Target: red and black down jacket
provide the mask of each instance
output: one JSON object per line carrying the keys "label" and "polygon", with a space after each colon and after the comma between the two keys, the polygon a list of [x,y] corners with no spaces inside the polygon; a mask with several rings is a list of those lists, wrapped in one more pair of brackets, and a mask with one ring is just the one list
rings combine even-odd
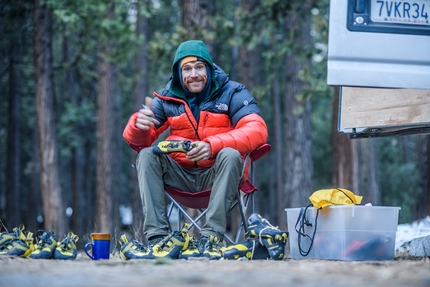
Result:
{"label": "red and black down jacket", "polygon": [[183,153],[174,153],[168,154],[184,168],[200,167],[205,168],[212,166],[215,157],[220,150],[226,147],[230,147],[237,150],[244,156],[262,144],[266,143],[268,135],[267,127],[255,100],[244,86],[228,79],[228,76],[216,65],[216,79],[220,84],[220,89],[207,99],[200,106],[200,113],[199,122],[194,118],[193,114],[186,101],[169,93],[169,83],[160,94],[154,93],[155,98],[152,102],[152,109],[156,118],[161,124],[148,131],[141,130],[135,127],[137,112],[131,116],[123,132],[123,136],[128,145],[138,152],[144,148],[151,146],[166,129],[170,127],[170,133],[166,140],[177,140],[204,141],[210,143],[213,156],[208,160],[196,163],[189,161]]}

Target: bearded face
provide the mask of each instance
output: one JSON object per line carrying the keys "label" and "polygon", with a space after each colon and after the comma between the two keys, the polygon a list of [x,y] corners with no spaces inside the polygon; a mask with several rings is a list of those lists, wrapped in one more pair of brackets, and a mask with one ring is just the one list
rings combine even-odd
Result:
{"label": "bearded face", "polygon": [[208,77],[206,66],[204,62],[200,61],[196,61],[194,62],[189,62],[182,66],[181,70],[183,82],[184,87],[188,89],[192,93],[198,93],[202,91],[207,83]]}

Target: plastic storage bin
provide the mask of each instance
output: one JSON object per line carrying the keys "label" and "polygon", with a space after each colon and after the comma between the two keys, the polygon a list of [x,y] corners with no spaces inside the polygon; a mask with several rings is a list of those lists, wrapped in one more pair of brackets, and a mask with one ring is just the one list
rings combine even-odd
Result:
{"label": "plastic storage bin", "polygon": [[[308,235],[312,238],[316,226],[316,230],[311,249],[311,238],[304,236],[300,236],[296,230],[300,230],[300,222],[297,221],[302,210],[304,214],[305,208],[290,208],[286,209],[289,238],[290,254],[292,259],[314,259],[337,260],[394,260],[395,243],[398,221],[399,207],[366,206],[350,205],[343,205],[324,208],[319,210],[317,221],[315,225],[315,219],[317,215],[317,208],[311,207],[306,210],[306,219],[312,226],[304,225],[303,233]],[[304,253],[309,250],[309,254]]]}

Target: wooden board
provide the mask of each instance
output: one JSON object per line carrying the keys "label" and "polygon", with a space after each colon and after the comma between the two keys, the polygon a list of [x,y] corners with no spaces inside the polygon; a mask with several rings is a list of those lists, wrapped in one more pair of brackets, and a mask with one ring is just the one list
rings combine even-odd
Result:
{"label": "wooden board", "polygon": [[342,87],[341,102],[341,126],[344,128],[361,128],[376,127],[399,126],[411,126],[426,123],[430,124],[430,90],[402,89],[357,88],[353,87]]}

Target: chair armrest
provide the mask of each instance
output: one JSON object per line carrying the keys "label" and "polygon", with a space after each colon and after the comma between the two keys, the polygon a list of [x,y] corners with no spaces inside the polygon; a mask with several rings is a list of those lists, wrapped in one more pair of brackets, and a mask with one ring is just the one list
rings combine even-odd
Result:
{"label": "chair armrest", "polygon": [[268,153],[271,149],[271,145],[266,143],[264,144],[263,144],[258,147],[249,154],[249,156],[252,161],[256,161]]}

